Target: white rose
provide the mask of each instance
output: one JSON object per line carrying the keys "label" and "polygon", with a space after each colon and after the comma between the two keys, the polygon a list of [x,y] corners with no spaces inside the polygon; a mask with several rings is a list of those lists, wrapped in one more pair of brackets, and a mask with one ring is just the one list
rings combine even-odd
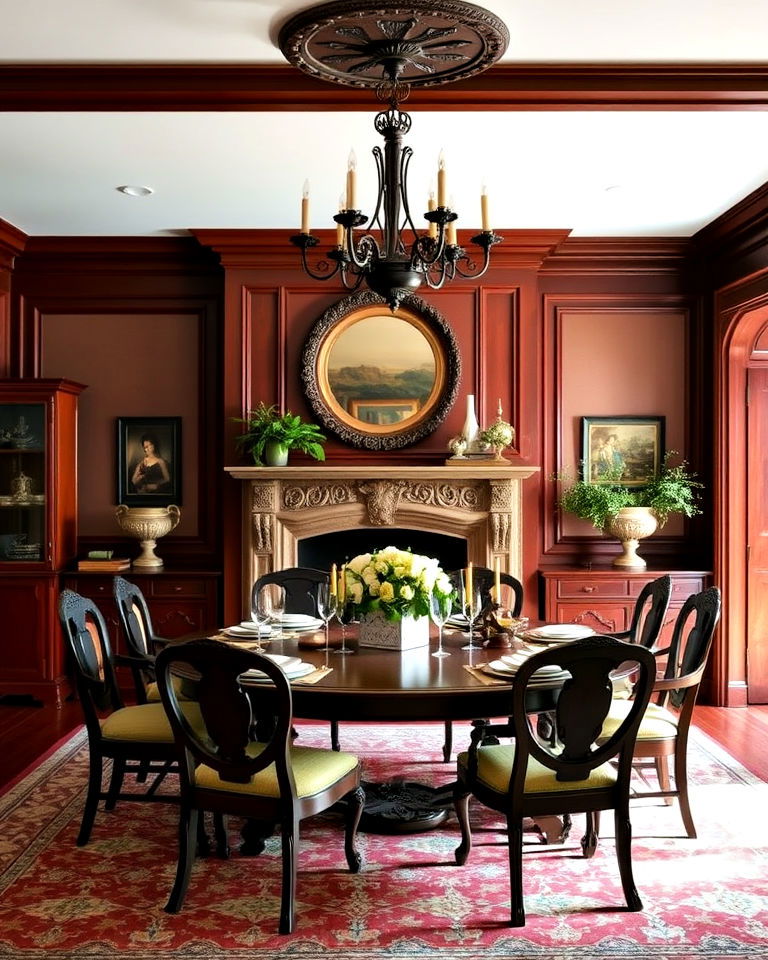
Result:
{"label": "white rose", "polygon": [[363,596],[363,585],[359,581],[355,581],[348,585],[348,594],[351,598],[353,603],[360,604]]}
{"label": "white rose", "polygon": [[362,571],[371,561],[371,554],[367,553],[355,557],[347,563],[347,569],[359,575]]}
{"label": "white rose", "polygon": [[386,575],[388,571],[389,567],[389,563],[385,560],[377,559],[374,564],[374,568],[377,573],[382,575]]}
{"label": "white rose", "polygon": [[369,565],[362,570],[361,575],[362,579],[369,587],[371,583],[378,580],[376,569],[373,565]]}
{"label": "white rose", "polygon": [[414,595],[414,591],[412,587],[406,584],[400,588],[399,593],[401,598],[407,601],[413,600]]}
{"label": "white rose", "polygon": [[374,580],[368,584],[368,590],[371,595],[375,597],[379,596],[382,584],[378,580]]}
{"label": "white rose", "polygon": [[437,592],[446,595],[451,594],[453,587],[449,577],[443,572],[437,577],[434,587]]}

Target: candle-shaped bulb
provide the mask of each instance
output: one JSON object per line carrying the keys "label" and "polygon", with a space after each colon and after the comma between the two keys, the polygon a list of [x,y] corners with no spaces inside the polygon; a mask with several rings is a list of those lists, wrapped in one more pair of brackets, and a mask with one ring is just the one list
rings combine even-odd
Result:
{"label": "candle-shaped bulb", "polygon": [[487,186],[484,181],[481,188],[481,212],[482,232],[490,232],[488,208],[488,199]]}
{"label": "candle-shaped bulb", "polygon": [[[433,186],[431,186],[429,191],[428,200],[428,211],[434,211],[436,208],[436,204],[435,191]],[[433,239],[437,237],[437,224],[429,221],[428,228],[428,236]]]}
{"label": "candle-shaped bulb", "polygon": [[497,415],[500,420],[502,418],[503,410],[501,398],[498,398],[497,411]]}
{"label": "candle-shaped bulb", "polygon": [[440,208],[446,206],[446,175],[444,151],[441,149],[438,157],[437,192],[437,203]]}
{"label": "candle-shaped bulb", "polygon": [[303,185],[301,207],[301,234],[309,234],[310,230],[309,225],[309,181],[305,180]]}
{"label": "candle-shaped bulb", "polygon": [[356,156],[353,148],[349,153],[348,162],[346,189],[346,209],[351,210],[356,209]]}

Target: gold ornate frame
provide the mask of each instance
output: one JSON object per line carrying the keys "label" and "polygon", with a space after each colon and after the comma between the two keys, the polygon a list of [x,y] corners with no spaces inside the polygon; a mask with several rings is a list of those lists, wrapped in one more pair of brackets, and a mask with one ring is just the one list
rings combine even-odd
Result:
{"label": "gold ornate frame", "polygon": [[[369,290],[345,298],[328,309],[315,324],[305,345],[302,358],[302,378],[306,395],[317,417],[324,426],[352,446],[378,450],[398,449],[416,442],[431,434],[445,417],[455,401],[459,384],[461,367],[458,347],[452,331],[442,316],[429,304],[414,295],[406,295],[398,309],[392,312],[381,297]],[[410,324],[422,334],[434,357],[435,375],[429,394],[420,406],[411,398],[375,398],[368,404],[360,397],[349,403],[353,410],[346,409],[335,396],[329,377],[329,359],[333,348],[345,331],[369,318],[391,315]],[[366,406],[385,408],[402,408],[405,420],[392,422],[366,422],[354,416],[352,411]],[[376,364],[375,343],[372,347],[371,366]]]}

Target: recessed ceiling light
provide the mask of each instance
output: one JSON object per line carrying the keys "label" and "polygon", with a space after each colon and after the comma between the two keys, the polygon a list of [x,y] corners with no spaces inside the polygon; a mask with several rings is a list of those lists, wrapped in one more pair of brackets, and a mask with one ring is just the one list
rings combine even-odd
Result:
{"label": "recessed ceiling light", "polygon": [[147,186],[137,185],[123,185],[116,187],[117,191],[132,197],[145,197],[154,193],[153,189]]}

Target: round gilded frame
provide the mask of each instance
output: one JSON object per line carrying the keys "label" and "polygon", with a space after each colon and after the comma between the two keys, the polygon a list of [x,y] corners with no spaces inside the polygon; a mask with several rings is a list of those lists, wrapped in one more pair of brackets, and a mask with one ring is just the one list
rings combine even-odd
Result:
{"label": "round gilded frame", "polygon": [[[453,331],[435,308],[414,294],[406,295],[393,313],[381,297],[371,291],[363,291],[347,297],[328,308],[313,326],[302,353],[302,383],[308,400],[321,424],[351,446],[373,450],[394,450],[416,443],[433,433],[447,415],[456,400],[461,376],[461,362],[458,347]],[[349,401],[349,408],[340,402],[333,389],[329,368],[330,355],[343,335],[357,325],[373,319],[393,318],[406,322],[421,334],[434,360],[434,378],[427,397],[410,413],[416,402],[413,398]],[[367,422],[351,412],[356,406],[361,411],[378,406],[405,418],[396,422]],[[370,358],[364,364],[376,368],[375,339]]]}

